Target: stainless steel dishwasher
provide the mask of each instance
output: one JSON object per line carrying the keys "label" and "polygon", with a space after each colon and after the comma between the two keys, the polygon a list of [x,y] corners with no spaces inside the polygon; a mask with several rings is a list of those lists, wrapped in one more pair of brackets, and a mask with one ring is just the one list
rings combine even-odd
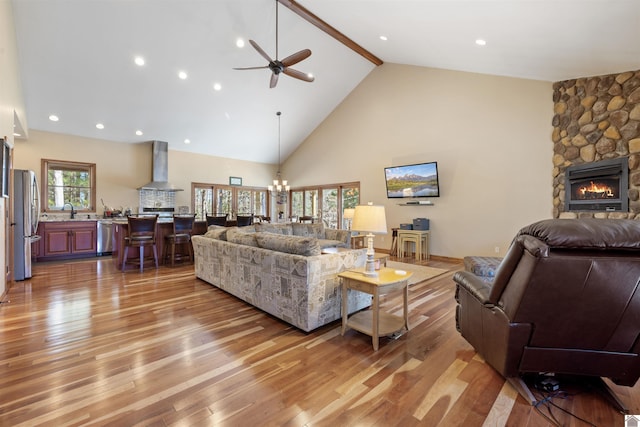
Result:
{"label": "stainless steel dishwasher", "polygon": [[112,254],[112,244],[113,246],[112,238],[113,234],[112,233],[112,220],[103,219],[105,220],[97,220],[97,256],[108,255]]}

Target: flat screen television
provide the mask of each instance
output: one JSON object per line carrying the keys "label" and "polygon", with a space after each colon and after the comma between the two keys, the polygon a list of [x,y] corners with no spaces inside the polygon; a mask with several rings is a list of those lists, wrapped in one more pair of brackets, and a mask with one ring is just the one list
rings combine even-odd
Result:
{"label": "flat screen television", "polygon": [[410,198],[433,197],[439,197],[439,179],[437,166],[437,162],[430,162],[417,164],[389,167],[385,167],[385,177],[387,193],[387,198]]}

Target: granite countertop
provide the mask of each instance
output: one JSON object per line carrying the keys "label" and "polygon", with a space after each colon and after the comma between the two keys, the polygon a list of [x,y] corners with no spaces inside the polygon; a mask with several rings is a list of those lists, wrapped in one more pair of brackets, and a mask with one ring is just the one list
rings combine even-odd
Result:
{"label": "granite countertop", "polygon": [[51,216],[43,217],[41,216],[39,220],[41,222],[91,222],[89,221],[95,222],[102,219],[94,216],[90,216],[86,215],[80,215],[73,219],[69,217],[55,217]]}

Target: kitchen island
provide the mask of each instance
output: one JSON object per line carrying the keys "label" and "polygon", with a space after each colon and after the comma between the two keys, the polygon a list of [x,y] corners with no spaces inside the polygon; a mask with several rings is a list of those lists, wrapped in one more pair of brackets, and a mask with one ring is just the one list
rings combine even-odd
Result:
{"label": "kitchen island", "polygon": [[[117,269],[122,269],[125,244],[125,238],[128,234],[128,220],[124,219],[114,219],[113,224],[113,243],[112,258]],[[157,238],[156,242],[158,257],[158,261],[160,265],[164,264],[164,255],[165,237],[173,232],[173,222],[172,218],[159,218],[157,225]],[[207,230],[206,221],[196,221],[194,225],[193,235],[200,234],[204,234]],[[139,252],[136,250],[129,250],[127,259],[127,263],[139,264]],[[145,248],[145,256],[152,256],[151,248]]]}

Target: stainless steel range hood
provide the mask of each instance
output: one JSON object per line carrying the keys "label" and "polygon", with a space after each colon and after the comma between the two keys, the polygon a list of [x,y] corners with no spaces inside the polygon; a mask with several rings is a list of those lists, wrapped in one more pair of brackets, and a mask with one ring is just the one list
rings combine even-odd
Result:
{"label": "stainless steel range hood", "polygon": [[168,143],[163,141],[158,141],[154,140],[152,143],[153,150],[152,165],[152,181],[138,188],[138,190],[169,191],[183,191],[183,189],[177,188],[172,184],[168,182]]}

